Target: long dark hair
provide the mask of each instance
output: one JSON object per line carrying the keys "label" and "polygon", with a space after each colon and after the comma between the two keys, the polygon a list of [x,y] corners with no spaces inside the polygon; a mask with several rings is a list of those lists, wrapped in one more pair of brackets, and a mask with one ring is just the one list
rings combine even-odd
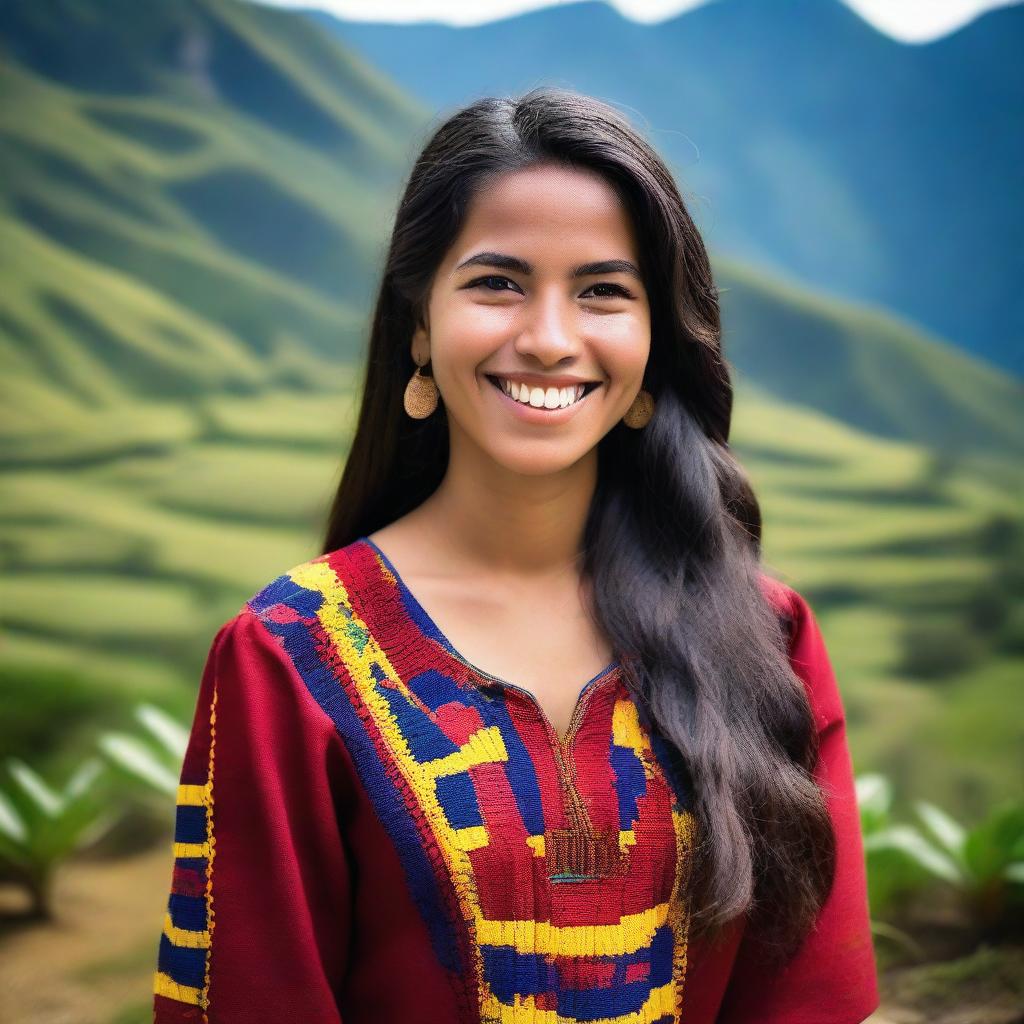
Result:
{"label": "long dark hair", "polygon": [[400,200],[374,311],[357,427],[325,531],[325,554],[397,519],[423,502],[442,481],[448,461],[448,426],[443,410],[417,421],[403,410],[403,391],[414,368],[410,342],[429,295],[434,273],[461,229],[471,197],[501,173],[550,162],[599,172],[616,191],[634,224],[651,308],[651,349],[643,384],[655,399],[655,414],[643,430],[618,424],[599,442],[599,477],[584,531],[583,573],[592,581],[596,614],[624,667],[628,683],[690,778],[697,837],[689,896],[691,937],[720,935],[724,924],[746,912],[764,940],[766,955],[783,963],[795,952],[827,895],[834,875],[835,841],[823,797],[812,776],[819,741],[806,691],[787,660],[787,625],[762,589],[760,509],[751,485],[728,445],[733,396],[730,368],[722,354],[719,298],[704,243],[664,162],[614,107],[572,91],[544,87],[517,98],[483,98],[458,111],[437,128],[416,161]]}

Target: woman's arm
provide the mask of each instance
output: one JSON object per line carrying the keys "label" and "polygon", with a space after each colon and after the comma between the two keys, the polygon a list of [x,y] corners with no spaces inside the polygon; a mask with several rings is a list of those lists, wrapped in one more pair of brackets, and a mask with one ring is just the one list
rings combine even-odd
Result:
{"label": "woman's arm", "polygon": [[314,700],[276,639],[250,609],[244,609],[220,628],[208,653],[178,791],[173,872],[154,980],[154,1023],[312,1020],[320,1024],[343,1024],[338,1000],[348,958],[351,909],[350,867],[339,820],[351,783],[351,760],[331,720]]}
{"label": "woman's arm", "polygon": [[814,928],[791,963],[780,973],[765,972],[755,939],[749,931],[742,940],[717,1020],[719,1024],[860,1024],[879,1006],[876,967],[869,923],[864,852],[843,704],[821,631],[807,600],[788,587],[792,625],[790,663],[807,688],[821,740],[814,777],[823,790],[836,837],[837,855],[835,881]]}

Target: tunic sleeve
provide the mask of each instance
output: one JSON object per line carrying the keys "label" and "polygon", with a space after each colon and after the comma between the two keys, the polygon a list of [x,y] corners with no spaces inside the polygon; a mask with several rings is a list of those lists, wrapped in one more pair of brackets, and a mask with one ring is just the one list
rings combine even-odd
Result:
{"label": "tunic sleeve", "polygon": [[351,911],[350,862],[341,824],[351,785],[351,760],[331,718],[315,700],[275,636],[248,607],[218,629],[207,657],[177,793],[173,870],[153,985],[154,1024],[296,1021],[343,1024],[338,999],[348,959]]}
{"label": "tunic sleeve", "polygon": [[879,1005],[876,966],[869,922],[864,851],[842,700],[819,625],[805,598],[789,587],[792,622],[790,662],[806,686],[819,731],[820,749],[814,777],[823,790],[836,837],[837,860],[834,884],[813,929],[791,963],[782,972],[768,973],[763,967],[752,931],[743,936],[716,1024],[861,1024]]}

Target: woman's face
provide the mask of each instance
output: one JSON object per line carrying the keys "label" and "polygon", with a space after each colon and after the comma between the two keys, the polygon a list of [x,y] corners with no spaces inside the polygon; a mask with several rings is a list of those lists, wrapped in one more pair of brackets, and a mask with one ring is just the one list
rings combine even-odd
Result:
{"label": "woman's face", "polygon": [[[571,466],[588,453],[625,413],[641,387],[650,349],[650,305],[642,280],[632,225],[613,188],[595,173],[545,165],[503,174],[472,201],[464,227],[436,273],[429,298],[426,330],[419,326],[413,338],[413,356],[421,365],[428,357],[449,421],[452,457],[467,443],[510,471],[526,475],[550,474]],[[511,379],[517,399],[495,385]],[[577,382],[589,384],[582,399],[576,399]]]}

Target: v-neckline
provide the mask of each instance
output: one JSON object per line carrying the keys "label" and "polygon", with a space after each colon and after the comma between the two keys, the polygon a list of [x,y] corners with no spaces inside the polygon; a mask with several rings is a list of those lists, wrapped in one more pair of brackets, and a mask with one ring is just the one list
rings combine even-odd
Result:
{"label": "v-neckline", "polygon": [[560,749],[564,749],[572,739],[580,714],[592,690],[607,679],[616,674],[621,667],[619,659],[615,658],[583,684],[574,703],[566,733],[561,735],[537,697],[531,690],[484,670],[469,660],[458,650],[418,599],[387,554],[366,534],[357,539],[366,545],[377,555],[393,577],[415,615],[410,616],[413,626],[422,637],[441,646],[447,654],[460,663],[483,682],[513,690],[521,694],[531,702],[549,733]]}

